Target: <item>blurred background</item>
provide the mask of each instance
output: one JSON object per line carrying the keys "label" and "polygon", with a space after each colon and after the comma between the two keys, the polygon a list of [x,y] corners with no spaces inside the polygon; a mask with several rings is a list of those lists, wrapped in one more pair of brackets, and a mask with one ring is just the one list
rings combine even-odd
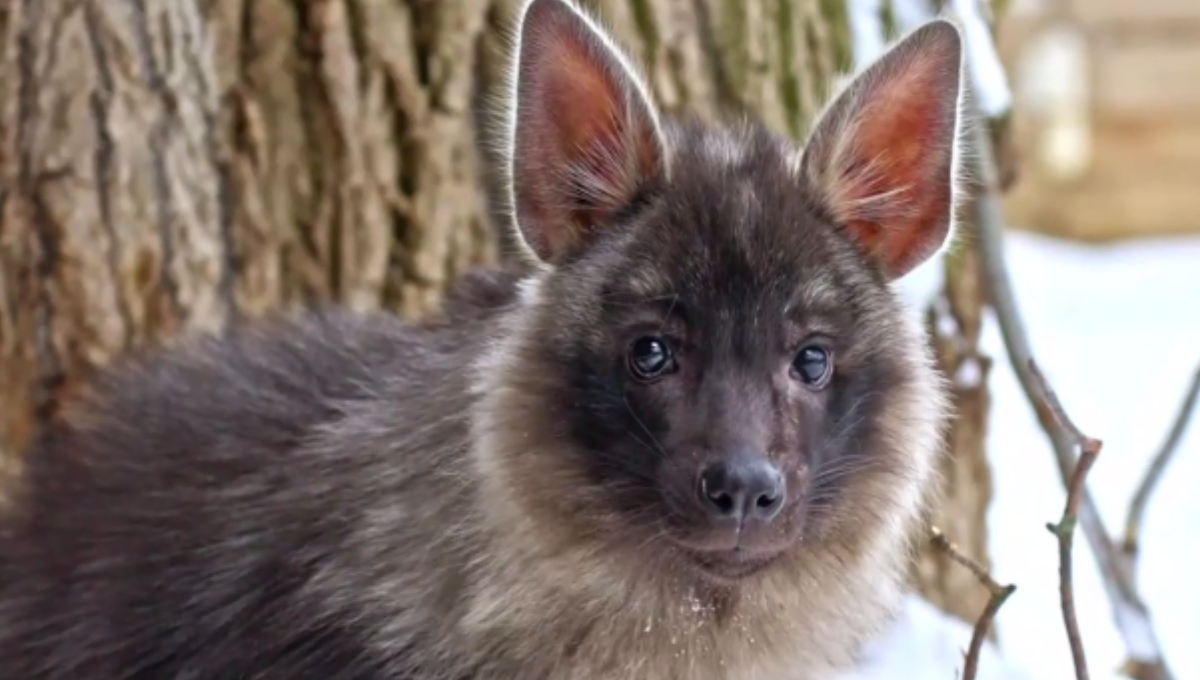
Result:
{"label": "blurred background", "polygon": [[[926,322],[942,368],[953,381],[958,417],[947,436],[946,499],[931,521],[956,547],[928,543],[912,571],[916,591],[904,616],[868,653],[856,678],[953,678],[962,676],[965,649],[992,593],[959,557],[1018,587],[994,618],[977,678],[1054,679],[1076,676],[1059,606],[1058,551],[1045,525],[1061,516],[1074,454],[1030,386],[1025,360],[1035,356],[1073,420],[1105,447],[1087,483],[1088,500],[1075,542],[1074,596],[1092,677],[1154,679],[1200,677],[1200,493],[1200,436],[1180,416],[1200,360],[1200,1],[1185,0],[584,0],[642,63],[662,108],[719,117],[750,113],[800,140],[832,91],[900,34],[939,13],[961,22],[968,40],[975,146],[967,161],[972,199],[964,208],[959,246],[904,281],[903,291]],[[515,0],[0,0],[0,472],[19,473],[21,449],[90,372],[118,355],[190,332],[212,332],[267,311],[332,299],[358,309],[387,308],[412,318],[435,311],[444,287],[468,267],[506,258],[503,216],[495,210],[494,111]],[[1156,456],[1162,476],[1143,483]]]}

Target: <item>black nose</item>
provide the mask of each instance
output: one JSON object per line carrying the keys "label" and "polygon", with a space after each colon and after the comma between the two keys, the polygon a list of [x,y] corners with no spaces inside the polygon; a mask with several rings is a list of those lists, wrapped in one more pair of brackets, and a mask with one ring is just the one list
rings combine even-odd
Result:
{"label": "black nose", "polygon": [[768,522],[777,515],[785,500],[785,481],[779,470],[763,457],[748,457],[738,456],[706,466],[701,472],[698,483],[701,503],[712,517],[735,519],[739,522],[752,518]]}

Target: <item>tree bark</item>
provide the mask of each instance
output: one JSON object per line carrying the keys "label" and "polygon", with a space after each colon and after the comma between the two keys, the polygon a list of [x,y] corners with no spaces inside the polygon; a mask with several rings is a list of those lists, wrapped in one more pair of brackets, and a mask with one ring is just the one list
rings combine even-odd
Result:
{"label": "tree bark", "polygon": [[4,404],[0,451],[18,451],[38,425],[52,417],[72,383],[123,350],[168,339],[183,330],[215,331],[240,315],[321,299],[334,299],[358,309],[386,306],[414,315],[433,306],[445,282],[467,266],[489,260],[494,248],[480,191],[472,112],[478,48],[489,8],[476,0],[413,2],[369,0],[15,0],[0,10],[4,54],[0,60],[0,196],[0,403]]}
{"label": "tree bark", "polygon": [[[941,504],[931,515],[930,523],[942,530],[962,554],[990,571],[991,565],[987,516],[993,493],[993,482],[988,457],[987,441],[991,402],[988,384],[992,361],[980,346],[984,310],[990,304],[978,247],[971,235],[974,225],[969,221],[970,209],[960,210],[961,230],[964,234],[953,254],[942,262],[944,281],[941,292],[927,310],[926,323],[938,364],[951,383],[955,416],[945,436],[946,455],[939,466],[944,482],[944,496]],[[918,588],[935,606],[972,624],[986,608],[991,594],[965,569],[943,551],[928,543],[918,557],[913,573]],[[1011,118],[1007,113],[978,123],[988,125],[994,145],[1001,192],[1009,189],[1018,181],[1019,163],[1011,131]],[[1007,10],[1008,0],[989,0],[993,35],[995,18]],[[942,11],[949,0],[934,0],[933,6]],[[976,195],[986,188],[973,185],[967,194]],[[1004,582],[1004,575],[996,575],[997,581]],[[994,627],[988,636],[997,638]]]}
{"label": "tree bark", "polygon": [[[358,309],[384,307],[417,316],[435,307],[445,284],[466,268],[504,256],[486,190],[495,188],[479,133],[494,129],[487,104],[501,94],[504,36],[519,0],[10,0],[0,5],[0,415],[0,463],[15,469],[19,451],[41,424],[49,421],[77,381],[121,352],[169,340],[182,331],[216,332],[240,317],[319,300],[336,300]],[[645,66],[655,94],[666,110],[693,108],[710,117],[751,111],[780,131],[801,138],[851,56],[843,0],[587,0]],[[981,506],[952,494],[944,515],[965,520],[948,526],[960,542],[984,535]],[[921,583],[935,601],[950,604],[965,596],[936,578]],[[956,441],[956,460],[975,466],[983,449]],[[982,434],[967,427],[961,437],[969,443]],[[958,483],[976,479],[972,475],[949,475]]]}
{"label": "tree bark", "polygon": [[[987,385],[992,362],[979,346],[983,310],[986,303],[979,255],[975,247],[966,245],[945,260],[943,289],[927,310],[926,323],[938,364],[951,384],[955,414],[945,437],[946,454],[940,461],[939,470],[944,484],[942,501],[929,520],[953,541],[960,552],[990,570],[990,553],[988,547],[987,512],[992,496],[992,476],[987,457],[986,443],[991,400]],[[939,608],[965,621],[974,622],[988,603],[990,593],[971,573],[930,543],[920,552],[913,574],[920,592]]]}

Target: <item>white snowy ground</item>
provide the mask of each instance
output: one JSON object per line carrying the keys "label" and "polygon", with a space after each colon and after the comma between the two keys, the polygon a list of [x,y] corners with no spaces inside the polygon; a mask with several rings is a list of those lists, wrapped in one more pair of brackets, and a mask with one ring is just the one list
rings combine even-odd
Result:
{"label": "white snowy ground", "polygon": [[[1014,232],[1006,238],[1011,275],[1037,359],[1074,420],[1086,433],[1104,441],[1104,449],[1088,480],[1109,530],[1120,530],[1129,500],[1150,457],[1162,440],[1200,356],[1200,238],[1182,238],[1099,247],[1072,244]],[[1047,443],[1010,369],[997,327],[989,319],[982,343],[995,361],[991,382],[993,405],[989,443],[996,492],[990,514],[994,576],[1019,587],[998,615],[999,649],[985,648],[978,680],[1059,680],[1075,677],[1059,610],[1056,542],[1043,525],[1060,517],[1065,495]],[[1139,585],[1151,609],[1164,650],[1177,678],[1200,677],[1200,420],[1195,419],[1147,511]],[[956,680],[971,630],[913,598],[902,621],[878,643],[865,667],[845,680]],[[1114,680],[1125,649],[1114,625],[1092,554],[1081,534],[1075,542],[1075,599],[1092,679]],[[926,267],[904,286],[916,303],[926,300],[939,282],[936,268]]]}

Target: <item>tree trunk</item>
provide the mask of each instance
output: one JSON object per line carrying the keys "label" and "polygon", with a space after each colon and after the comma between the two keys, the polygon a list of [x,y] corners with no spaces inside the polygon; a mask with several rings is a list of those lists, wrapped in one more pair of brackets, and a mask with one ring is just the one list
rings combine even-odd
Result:
{"label": "tree trunk", "polygon": [[319,299],[336,299],[360,310],[385,305],[414,315],[433,306],[444,283],[465,267],[492,258],[494,247],[479,190],[472,111],[478,48],[489,8],[477,0],[414,2],[375,0],[9,0],[0,11],[4,51],[0,63],[0,182],[4,199],[0,222],[0,401],[4,406],[0,450],[18,450],[38,424],[51,417],[72,383],[122,350],[167,339],[183,329],[215,331],[237,316]]}
{"label": "tree trunk", "polygon": [[[966,245],[944,262],[944,287],[926,313],[927,326],[938,363],[951,383],[955,413],[945,438],[946,453],[938,467],[944,483],[942,504],[932,514],[931,523],[955,543],[958,551],[986,568],[991,568],[986,517],[992,494],[992,477],[987,457],[986,442],[990,400],[987,382],[992,362],[980,349],[979,343],[985,299],[979,253],[972,245]],[[930,542],[920,553],[913,573],[919,589],[934,605],[965,621],[974,622],[984,610],[991,595],[977,578]]]}
{"label": "tree trunk", "polygon": [[[952,382],[955,417],[945,437],[947,454],[939,467],[945,483],[943,501],[930,520],[955,544],[959,552],[986,569],[991,568],[987,514],[994,489],[986,445],[991,401],[987,383],[993,361],[980,348],[983,313],[989,303],[978,245],[970,236],[974,227],[969,218],[972,212],[964,207],[960,212],[963,236],[954,254],[943,262],[944,283],[940,294],[927,311],[926,324],[940,368]],[[943,551],[929,544],[920,554],[913,573],[919,589],[935,606],[972,624],[984,610],[991,594],[975,577]],[[1006,191],[1017,181],[1018,163],[1007,114],[980,123],[988,124],[995,150],[1001,191]],[[1008,0],[989,0],[994,34],[994,17],[1007,10]],[[942,12],[949,0],[933,0],[933,6]],[[986,188],[973,186],[968,193],[976,196]],[[996,638],[994,627],[988,634]]]}
{"label": "tree trunk", "polygon": [[[317,300],[337,300],[359,309],[385,307],[416,316],[436,306],[444,285],[465,268],[501,256],[484,188],[492,187],[477,140],[504,63],[502,38],[519,0],[10,0],[0,5],[0,407],[0,460],[15,468],[17,452],[87,373],[127,349],[166,341],[183,330],[218,331],[238,317]],[[645,66],[664,109],[694,108],[711,116],[749,110],[792,137],[802,136],[850,56],[843,0],[597,0],[583,3],[596,9]],[[945,514],[965,521],[948,525],[959,541],[984,535],[982,509],[953,493]],[[955,602],[960,593],[928,578],[922,584],[937,602]],[[982,448],[956,442],[966,460],[978,461]],[[965,428],[963,439],[974,443],[982,430]]]}

